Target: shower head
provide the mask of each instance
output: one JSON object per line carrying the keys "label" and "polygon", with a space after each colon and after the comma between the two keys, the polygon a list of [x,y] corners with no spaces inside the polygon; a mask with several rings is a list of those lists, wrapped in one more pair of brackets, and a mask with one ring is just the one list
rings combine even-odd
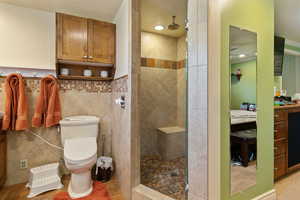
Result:
{"label": "shower head", "polygon": [[180,26],[180,25],[175,23],[176,17],[177,16],[172,16],[173,20],[173,23],[169,25],[168,24],[168,29],[171,30],[178,30]]}

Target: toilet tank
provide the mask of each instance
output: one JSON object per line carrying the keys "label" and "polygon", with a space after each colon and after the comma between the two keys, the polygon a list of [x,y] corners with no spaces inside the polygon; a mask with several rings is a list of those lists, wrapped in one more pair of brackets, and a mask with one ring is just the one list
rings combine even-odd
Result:
{"label": "toilet tank", "polygon": [[97,138],[98,134],[99,126],[99,118],[98,118],[94,116],[70,116],[72,117],[67,117],[60,121],[60,126],[61,140],[63,147],[66,139],[85,137],[93,137]]}

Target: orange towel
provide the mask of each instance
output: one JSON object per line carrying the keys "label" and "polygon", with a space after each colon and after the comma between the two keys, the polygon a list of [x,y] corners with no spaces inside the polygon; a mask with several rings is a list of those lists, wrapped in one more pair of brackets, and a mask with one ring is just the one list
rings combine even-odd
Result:
{"label": "orange towel", "polygon": [[17,74],[13,73],[15,74],[10,74],[6,79],[4,84],[5,96],[6,101],[5,104],[5,109],[3,119],[2,129],[5,130],[24,130],[28,128],[28,120],[27,116],[28,112],[27,107],[27,101],[25,93],[25,86],[24,81],[21,75]]}
{"label": "orange towel", "polygon": [[[105,185],[103,183],[95,181],[93,185],[93,190],[91,194],[87,196],[82,198],[78,198],[77,200],[111,200],[111,199],[109,195]],[[68,194],[67,192],[60,192],[54,196],[53,200],[72,200],[72,199]]]}
{"label": "orange towel", "polygon": [[34,115],[32,119],[32,126],[35,127],[39,127],[44,126],[47,128],[58,124],[61,119],[61,108],[59,94],[59,85],[57,80],[54,76],[50,75],[41,80],[40,90],[40,94],[37,98],[35,110]]}

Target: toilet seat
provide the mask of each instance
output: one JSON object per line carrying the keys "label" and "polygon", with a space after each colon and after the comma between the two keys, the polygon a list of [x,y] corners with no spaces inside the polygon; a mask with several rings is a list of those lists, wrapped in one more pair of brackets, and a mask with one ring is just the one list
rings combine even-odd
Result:
{"label": "toilet seat", "polygon": [[65,141],[64,150],[64,156],[65,160],[68,164],[75,165],[83,165],[92,161],[97,157],[97,147],[96,138],[94,137],[87,137],[85,138],[76,138],[68,139]]}

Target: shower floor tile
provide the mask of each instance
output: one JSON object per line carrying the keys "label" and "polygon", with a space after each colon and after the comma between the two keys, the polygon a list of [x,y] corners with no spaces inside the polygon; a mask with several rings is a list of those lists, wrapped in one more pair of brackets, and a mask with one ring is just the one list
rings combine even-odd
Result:
{"label": "shower floor tile", "polygon": [[144,185],[173,198],[179,200],[183,200],[185,195],[184,194],[185,183],[184,181],[185,177],[186,161],[184,157],[168,161],[164,161],[158,156],[144,156],[141,161],[141,183]]}

